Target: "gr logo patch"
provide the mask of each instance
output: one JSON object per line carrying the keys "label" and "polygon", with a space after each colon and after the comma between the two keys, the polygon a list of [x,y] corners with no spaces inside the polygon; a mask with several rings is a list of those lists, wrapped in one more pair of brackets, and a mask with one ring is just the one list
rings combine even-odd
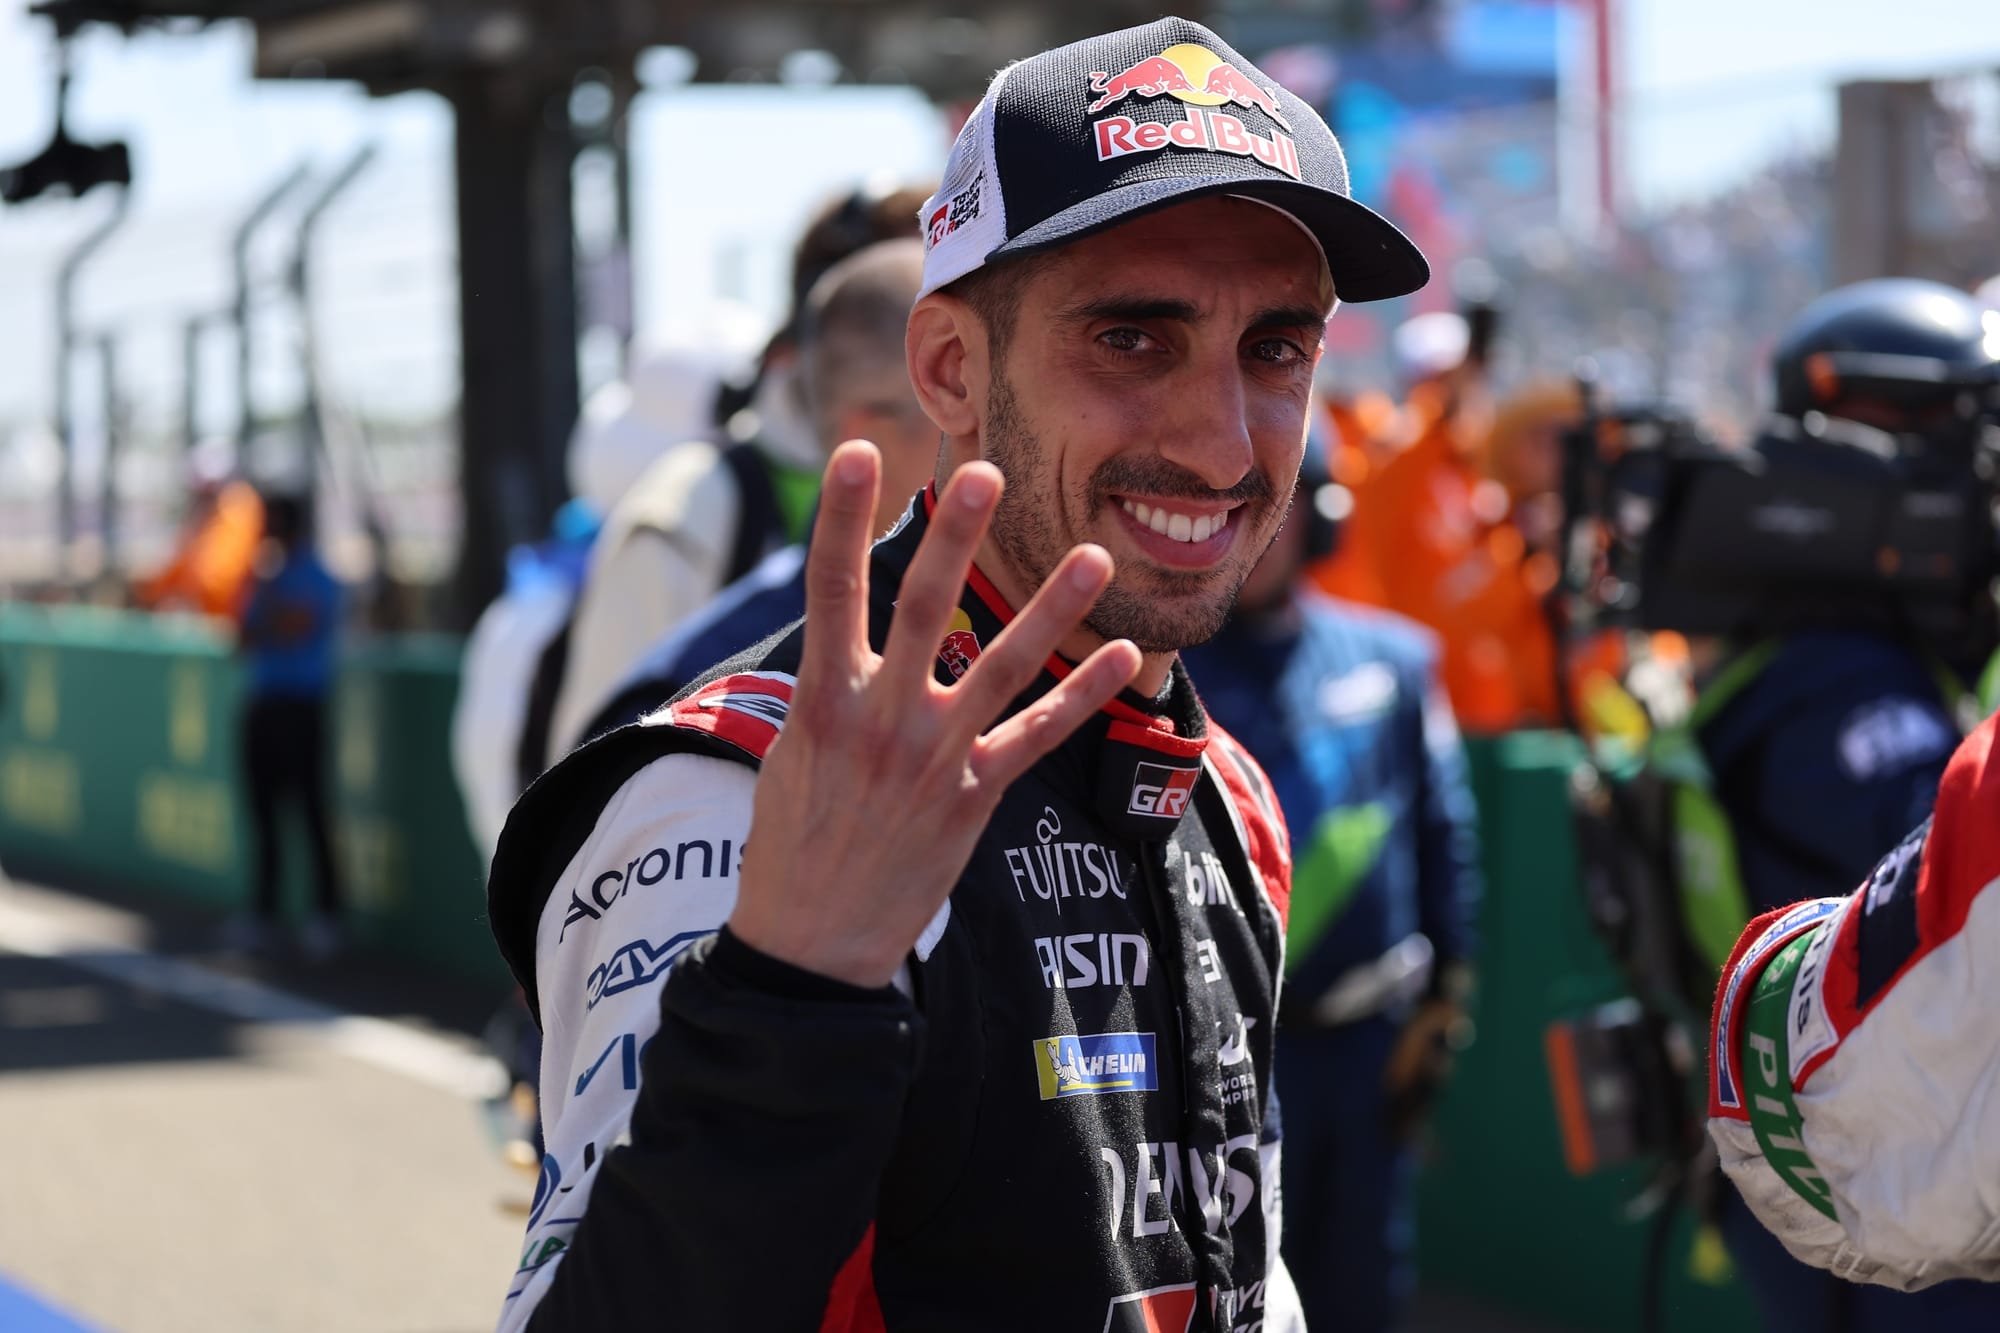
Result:
{"label": "gr logo patch", "polygon": [[1136,767],[1136,777],[1128,807],[1128,813],[1176,819],[1181,817],[1194,788],[1198,773],[1196,768],[1179,768],[1140,762]]}

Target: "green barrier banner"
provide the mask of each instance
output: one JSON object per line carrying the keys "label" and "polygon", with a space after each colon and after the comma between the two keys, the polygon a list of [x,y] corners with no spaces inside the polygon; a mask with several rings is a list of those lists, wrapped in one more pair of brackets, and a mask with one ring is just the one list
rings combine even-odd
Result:
{"label": "green barrier banner", "polygon": [[[196,618],[144,616],[110,609],[0,607],[0,862],[23,877],[97,884],[120,892],[159,895],[222,912],[239,910],[249,901],[247,827],[237,750],[241,676],[223,629]],[[459,643],[444,636],[409,636],[362,643],[344,657],[331,711],[333,823],[349,927],[360,945],[497,986],[507,980],[484,920],[482,863],[472,848],[449,763],[449,722],[457,684]],[[302,830],[292,827],[284,850],[285,901],[297,911],[306,903]]]}

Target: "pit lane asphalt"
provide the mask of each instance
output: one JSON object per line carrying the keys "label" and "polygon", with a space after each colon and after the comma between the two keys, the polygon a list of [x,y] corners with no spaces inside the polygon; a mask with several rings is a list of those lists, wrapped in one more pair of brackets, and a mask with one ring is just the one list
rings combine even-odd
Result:
{"label": "pit lane asphalt", "polygon": [[0,879],[0,1306],[0,1324],[65,1333],[469,1333],[492,1328],[516,1260],[532,1180],[498,1159],[476,1093],[492,1074],[474,1035],[501,998],[472,987],[394,973],[354,958],[329,967],[248,967],[213,953],[213,921],[152,906],[55,892]]}

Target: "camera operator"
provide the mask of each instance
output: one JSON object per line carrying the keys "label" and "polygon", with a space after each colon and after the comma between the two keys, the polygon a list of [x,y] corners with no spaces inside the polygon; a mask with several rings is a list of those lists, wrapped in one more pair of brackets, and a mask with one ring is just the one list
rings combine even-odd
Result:
{"label": "camera operator", "polygon": [[[1689,943],[1714,967],[1748,917],[1807,899],[1846,894],[1930,808],[1960,732],[1965,689],[1992,648],[1990,582],[1965,577],[1952,635],[1930,632],[1938,609],[1898,581],[1896,529],[1872,533],[1864,554],[1878,568],[1873,584],[1834,589],[1825,601],[1761,594],[1757,632],[1694,638],[1700,692],[1690,727],[1708,779],[1676,804],[1673,829]],[[1748,530],[1787,518],[1817,527],[1794,549],[1828,567],[1810,572],[1745,569],[1745,583],[1769,576],[1768,588],[1834,588],[1826,573],[1852,544],[1830,528],[1842,505],[1801,502],[1811,483],[1771,482],[1806,460],[1851,488],[1860,468],[1906,463],[1920,476],[1969,478],[1984,463],[1992,378],[2000,363],[2000,320],[1954,289],[1914,280],[1880,280],[1839,289],[1806,307],[1782,340],[1774,358],[1778,415],[1754,448],[1766,495],[1741,513]],[[1913,1292],[1850,1284],[1796,1259],[1758,1221],[1733,1185],[1720,1201],[1722,1233],[1770,1331],[1949,1330],[2000,1327],[2000,1288],[1956,1280]],[[1722,1087],[1733,1078],[1726,1059],[1710,1073],[1710,1116],[1739,1120],[1750,1157],[1729,1172],[1771,1218],[1773,1193],[1790,1193],[1759,1162],[1742,1100]],[[1730,546],[1744,535],[1689,521],[1680,524],[1684,552]],[[1885,505],[1892,522],[1915,521],[1915,505]],[[1816,1049],[1799,1043],[1790,1052],[1795,1075]],[[1824,1266],[1832,1252],[1794,1245]],[[1754,1082],[1757,1064],[1734,1068]],[[1967,566],[1989,568],[1990,554]]]}

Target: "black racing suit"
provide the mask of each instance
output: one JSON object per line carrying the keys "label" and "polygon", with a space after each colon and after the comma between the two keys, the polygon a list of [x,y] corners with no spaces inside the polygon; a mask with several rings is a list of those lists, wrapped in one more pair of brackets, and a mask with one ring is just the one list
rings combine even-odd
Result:
{"label": "black racing suit", "polygon": [[[1269,1090],[1289,853],[1266,785],[1248,756],[1209,725],[1179,665],[1162,700],[1117,699],[1007,791],[953,892],[892,987],[866,991],[795,969],[720,931],[732,902],[758,762],[784,722],[802,640],[796,628],[710,673],[659,714],[590,743],[543,777],[518,805],[499,844],[489,890],[494,931],[547,1034],[541,1090],[549,1152],[502,1329],[628,1331],[666,1321],[684,1330],[1300,1329],[1295,1296],[1277,1258],[1278,1116]],[[900,580],[928,522],[929,492],[872,555],[871,639],[882,645]],[[1011,614],[977,570],[962,601],[966,623],[940,646],[938,679],[959,676]],[[1054,661],[1016,708],[1052,687],[1064,664]]]}

